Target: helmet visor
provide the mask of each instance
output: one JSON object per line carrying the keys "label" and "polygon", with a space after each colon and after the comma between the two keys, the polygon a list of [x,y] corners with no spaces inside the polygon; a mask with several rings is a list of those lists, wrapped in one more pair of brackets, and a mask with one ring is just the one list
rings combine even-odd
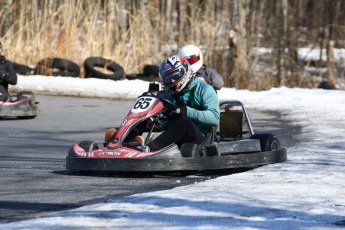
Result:
{"label": "helmet visor", "polygon": [[177,84],[170,87],[166,87],[166,86],[163,88],[170,92],[176,92],[178,90],[179,86],[179,84]]}
{"label": "helmet visor", "polygon": [[191,56],[186,58],[190,65],[192,65],[200,60],[200,55],[193,55]]}
{"label": "helmet visor", "polygon": [[184,68],[180,68],[169,72],[162,73],[166,76],[163,78],[163,82],[164,88],[165,88],[169,90],[175,88],[176,85],[186,73],[186,70]]}

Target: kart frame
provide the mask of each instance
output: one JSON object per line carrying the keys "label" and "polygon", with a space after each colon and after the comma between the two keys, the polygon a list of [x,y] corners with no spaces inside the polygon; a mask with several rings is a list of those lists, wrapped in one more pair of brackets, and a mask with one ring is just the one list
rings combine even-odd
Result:
{"label": "kart frame", "polygon": [[21,91],[14,95],[10,95],[10,101],[8,102],[0,102],[0,119],[31,119],[36,117],[39,111],[38,106],[39,102],[35,101],[35,97],[33,93],[30,91]]}
{"label": "kart frame", "polygon": [[[79,172],[105,172],[110,173],[147,172],[151,173],[162,172],[208,172],[213,171],[256,167],[274,163],[279,163],[287,160],[287,150],[281,147],[280,142],[274,134],[268,133],[255,133],[247,110],[244,104],[237,100],[225,100],[220,103],[220,124],[217,128],[210,131],[209,135],[204,139],[208,139],[209,143],[203,143],[201,147],[201,154],[196,154],[198,148],[196,144],[186,143],[180,149],[174,144],[163,149],[160,153],[140,158],[97,158],[79,157],[75,155],[76,148],[81,147],[77,145],[71,148],[66,159],[66,169]],[[154,138],[153,136],[158,134],[149,132],[146,138]],[[85,151],[86,155],[94,150],[91,148]]]}

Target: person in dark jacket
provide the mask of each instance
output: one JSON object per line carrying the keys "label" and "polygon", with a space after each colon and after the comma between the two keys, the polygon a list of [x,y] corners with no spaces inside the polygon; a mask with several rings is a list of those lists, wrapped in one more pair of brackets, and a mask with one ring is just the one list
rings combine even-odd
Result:
{"label": "person in dark jacket", "polygon": [[[157,151],[174,143],[180,147],[184,143],[190,143],[201,144],[204,139],[211,128],[219,125],[220,119],[219,103],[218,96],[214,88],[199,78],[194,78],[190,65],[186,59],[177,55],[171,55],[162,62],[159,69],[159,76],[164,89],[158,92],[156,96],[170,101],[176,106],[176,110],[172,111],[168,116],[168,120],[161,121],[161,126],[163,131],[160,135],[145,146],[144,145],[144,139],[140,136],[136,136],[132,142],[140,142],[143,148],[142,151],[149,152]],[[114,128],[110,128],[105,135],[105,142],[108,143],[115,137],[116,131]]]}
{"label": "person in dark jacket", "polygon": [[191,65],[194,76],[202,78],[205,82],[211,85],[214,89],[219,90],[224,86],[224,84],[223,77],[215,70],[211,68],[210,68],[203,64],[203,56],[201,51],[197,46],[193,45],[185,45],[180,49],[178,54],[183,57],[187,59],[187,60],[190,64]]}
{"label": "person in dark jacket", "polygon": [[5,56],[2,55],[2,50],[3,52],[1,41],[0,43],[0,101],[8,101],[9,99],[8,88],[9,84],[13,85],[17,84],[17,76],[12,64],[12,63],[7,60],[6,60]]}

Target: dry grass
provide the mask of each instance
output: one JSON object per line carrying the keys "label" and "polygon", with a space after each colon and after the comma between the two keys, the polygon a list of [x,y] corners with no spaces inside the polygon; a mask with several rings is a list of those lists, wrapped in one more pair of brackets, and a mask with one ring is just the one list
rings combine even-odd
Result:
{"label": "dry grass", "polygon": [[[67,0],[63,1],[17,0],[10,8],[2,9],[10,11],[13,17],[13,24],[5,33],[0,35],[5,49],[5,54],[10,60],[27,65],[35,65],[38,61],[48,57],[57,57],[70,59],[81,65],[88,56],[100,56],[114,60],[124,67],[126,73],[141,72],[144,65],[149,64],[159,64],[167,54],[176,52],[179,46],[188,43],[194,43],[203,47],[209,47],[210,52],[218,44],[227,43],[227,37],[222,38],[216,35],[222,30],[220,21],[215,28],[209,17],[205,17],[199,12],[192,17],[182,12],[178,18],[173,11],[176,3],[172,2],[170,8],[163,9],[162,2],[158,1],[149,1],[145,7],[138,7],[139,1],[106,1],[103,6],[100,1]],[[195,7],[195,2],[186,3],[186,9]],[[205,50],[205,59],[212,61],[210,53]],[[196,29],[191,30],[190,26]]]}
{"label": "dry grass", "polygon": [[[126,11],[112,1],[102,6],[100,1],[87,1],[87,5],[83,0],[67,1],[56,1],[60,4],[47,4],[55,1],[47,1],[33,0],[29,1],[24,0],[20,1],[15,1],[17,5],[11,7],[16,9],[17,18],[5,34],[1,34],[1,40],[5,49],[4,53],[10,60],[27,65],[34,65],[40,60],[49,57],[57,57],[70,59],[81,65],[86,58],[90,56],[100,56],[114,60],[124,67],[127,72],[138,72],[146,64],[158,64],[164,57],[168,51],[162,51],[161,44],[170,44],[163,39],[170,31],[163,31],[165,20],[159,17],[159,14],[153,12],[152,15],[156,15],[156,25],[152,26],[152,18],[150,18],[147,11],[137,9],[133,6]],[[41,8],[40,12],[36,8]],[[172,40],[170,42],[176,42]]]}
{"label": "dry grass", "polygon": [[[151,64],[157,65],[169,54],[177,52],[178,47],[188,43],[192,43],[200,46],[204,54],[205,64],[218,70],[223,76],[228,86],[233,87],[232,82],[234,82],[230,74],[233,69],[233,57],[229,49],[231,24],[231,1],[223,0],[218,1],[208,0],[203,1],[195,0],[164,1],[158,0],[143,1],[131,0],[106,0],[102,1],[70,0],[14,0],[10,5],[0,0],[0,28],[7,28],[0,31],[0,37],[4,47],[4,54],[12,61],[31,66],[43,59],[55,57],[69,59],[82,66],[85,59],[91,56],[99,56],[113,60],[122,66],[127,74],[142,72],[144,65]],[[275,78],[268,75],[262,78],[255,77],[251,70],[248,75],[239,69],[237,75],[243,75],[239,81],[235,80],[236,86],[253,90],[266,89],[277,85]],[[291,85],[310,85],[301,77],[287,83]],[[259,44],[254,35],[248,43],[248,47]],[[251,25],[253,31],[258,30],[258,26]],[[261,8],[265,8],[262,3]]]}

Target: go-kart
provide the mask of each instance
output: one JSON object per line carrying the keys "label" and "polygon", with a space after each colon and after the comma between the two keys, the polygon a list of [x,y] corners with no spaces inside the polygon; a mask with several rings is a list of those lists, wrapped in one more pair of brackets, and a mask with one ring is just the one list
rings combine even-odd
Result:
{"label": "go-kart", "polygon": [[173,106],[169,101],[156,97],[154,93],[145,93],[139,96],[118,129],[115,137],[112,142],[100,144],[87,140],[82,141],[73,145],[70,149],[66,158],[66,168],[71,171],[78,172],[111,172],[115,173],[128,172],[165,172],[184,171],[203,172],[219,170],[227,170],[243,168],[250,168],[273,163],[283,162],[287,160],[287,150],[281,147],[280,141],[275,135],[268,133],[255,134],[247,111],[243,103],[236,100],[229,100],[220,102],[220,123],[219,127],[212,127],[201,144],[185,143],[179,148],[176,144],[172,144],[158,151],[152,152],[146,152],[142,149],[140,144],[126,142],[126,138],[134,128],[140,126],[146,129],[142,134],[145,139],[145,144],[147,144],[161,133],[159,126],[159,120],[163,118],[166,113],[166,109]]}
{"label": "go-kart", "polygon": [[21,91],[14,95],[9,95],[10,100],[8,102],[4,102],[0,101],[0,119],[31,119],[36,117],[38,113],[38,105],[39,103],[35,101],[35,97],[32,91]]}

